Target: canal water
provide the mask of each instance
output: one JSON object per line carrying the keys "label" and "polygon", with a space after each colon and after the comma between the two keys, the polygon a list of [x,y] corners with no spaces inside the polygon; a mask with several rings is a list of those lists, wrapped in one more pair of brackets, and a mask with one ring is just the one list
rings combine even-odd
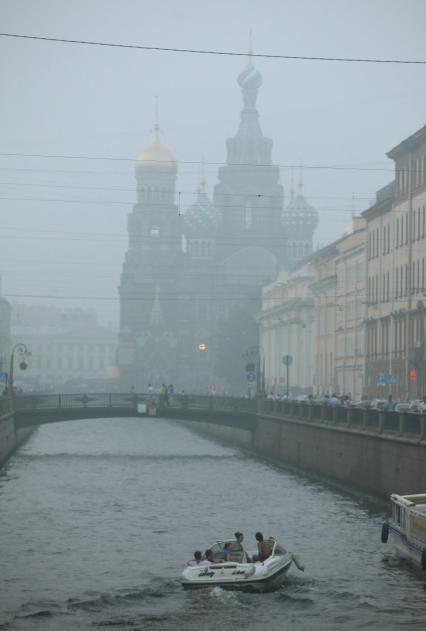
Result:
{"label": "canal water", "polygon": [[[164,631],[244,630],[248,631],[303,630],[424,628],[426,604],[426,580],[419,571],[398,560],[380,542],[381,508],[338,493],[322,484],[281,470],[235,449],[205,439],[176,424],[158,419],[112,419],[63,423],[41,427],[0,472],[0,630],[83,630],[100,628]],[[255,530],[274,536],[305,562],[304,574],[292,567],[283,586],[270,594],[250,594],[211,588],[191,592],[182,590],[179,579],[182,568],[195,549],[204,549],[216,539],[232,535],[238,529],[244,531],[248,550],[253,545]]]}

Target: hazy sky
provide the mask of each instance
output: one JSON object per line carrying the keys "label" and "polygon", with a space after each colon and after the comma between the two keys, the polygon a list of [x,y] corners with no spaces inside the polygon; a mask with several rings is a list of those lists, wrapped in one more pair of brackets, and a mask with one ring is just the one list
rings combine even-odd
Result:
{"label": "hazy sky", "polygon": [[[246,62],[245,58],[118,49],[0,38],[0,67],[2,91],[0,102],[0,152],[79,155],[124,158],[120,161],[53,159],[0,156],[0,269],[4,295],[85,296],[80,300],[49,299],[50,304],[85,305],[102,309],[102,321],[117,321],[117,286],[127,244],[126,217],[135,200],[132,158],[150,142],[154,118],[154,98],[159,95],[162,139],[179,160],[196,163],[203,155],[207,162],[224,162],[226,138],[236,133],[242,101],[236,78]],[[214,0],[72,0],[0,0],[1,32],[168,47],[244,51],[248,49],[248,32],[253,29],[253,52],[296,55],[425,59],[426,0]],[[350,221],[350,209],[364,210],[378,189],[392,179],[392,165],[384,153],[425,124],[426,66],[336,63],[259,59],[254,62],[265,79],[257,100],[263,132],[273,139],[273,161],[279,165],[343,165],[357,168],[348,170],[304,169],[304,193],[319,211],[321,220],[314,240],[322,245],[338,237]],[[180,164],[178,182],[183,208],[193,202],[198,170],[197,164]],[[216,181],[217,166],[206,166],[210,193]],[[288,196],[291,171],[283,166],[280,174]]]}

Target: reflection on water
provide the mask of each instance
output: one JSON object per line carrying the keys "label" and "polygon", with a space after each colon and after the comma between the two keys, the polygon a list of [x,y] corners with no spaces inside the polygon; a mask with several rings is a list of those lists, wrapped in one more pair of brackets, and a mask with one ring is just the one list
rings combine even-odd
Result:
{"label": "reflection on water", "polygon": [[[162,630],[237,629],[249,630],[366,628],[399,629],[406,625],[422,628],[424,619],[425,579],[420,572],[395,558],[387,547],[380,544],[381,515],[370,512],[364,503],[338,494],[323,485],[284,472],[239,452],[195,435],[179,425],[156,419],[109,419],[73,422],[42,427],[0,473],[0,548],[1,552],[0,629],[90,629],[102,627]],[[254,546],[254,531],[274,536],[303,560],[306,569],[303,575],[293,567],[281,588],[273,593],[253,594],[225,591],[218,588],[184,592],[179,581],[181,569],[195,549],[204,549],[218,538],[232,535],[237,528],[245,533],[247,548]]]}

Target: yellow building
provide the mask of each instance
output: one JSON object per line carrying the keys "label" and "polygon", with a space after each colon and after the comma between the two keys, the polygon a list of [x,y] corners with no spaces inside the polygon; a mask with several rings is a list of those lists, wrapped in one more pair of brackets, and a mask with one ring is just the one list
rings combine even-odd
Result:
{"label": "yellow building", "polygon": [[341,238],[316,252],[311,258],[315,279],[311,286],[314,299],[314,333],[313,337],[314,351],[314,390],[316,394],[323,395],[335,393],[339,395],[349,394],[354,398],[360,398],[364,393],[364,347],[365,325],[365,242],[366,238],[365,221],[362,217],[354,217],[350,226]]}
{"label": "yellow building", "polygon": [[370,397],[392,392],[398,398],[421,398],[426,389],[425,359],[426,310],[425,305],[426,288],[425,269],[426,247],[426,126],[403,141],[387,154],[395,163],[395,182],[379,191],[376,203],[362,214],[367,219],[367,299],[368,303],[367,336],[367,387]]}

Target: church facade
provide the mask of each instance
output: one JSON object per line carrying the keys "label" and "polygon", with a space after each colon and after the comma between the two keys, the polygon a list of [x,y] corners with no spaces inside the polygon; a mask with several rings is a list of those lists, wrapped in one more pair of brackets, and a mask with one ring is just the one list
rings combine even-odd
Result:
{"label": "church facade", "polygon": [[136,158],[137,202],[128,217],[129,242],[123,266],[120,284],[120,331],[118,363],[122,385],[146,392],[149,383],[155,388],[172,383],[177,391],[206,393],[210,389],[232,393],[240,392],[245,385],[244,357],[253,356],[253,348],[260,352],[254,316],[260,311],[262,286],[276,278],[279,269],[295,263],[311,253],[313,233],[318,222],[317,212],[307,204],[301,191],[285,208],[279,167],[272,163],[272,140],[263,136],[255,101],[263,78],[250,61],[237,79],[244,99],[237,135],[228,139],[226,163],[220,167],[212,200],[208,196],[204,179],[200,178],[196,201],[182,215],[176,199],[177,160],[161,142],[156,127],[154,142]]}

